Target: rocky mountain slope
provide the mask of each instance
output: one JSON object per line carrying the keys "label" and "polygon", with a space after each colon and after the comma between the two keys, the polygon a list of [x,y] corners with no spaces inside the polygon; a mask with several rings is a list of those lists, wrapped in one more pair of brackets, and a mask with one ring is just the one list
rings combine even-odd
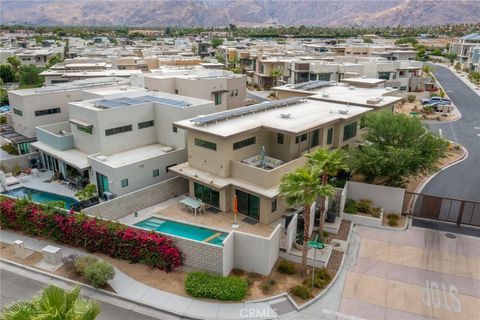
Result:
{"label": "rocky mountain slope", "polygon": [[288,25],[311,25],[334,26],[362,25],[366,26],[429,25],[480,22],[480,1],[382,0],[338,0],[334,1],[314,0],[184,0],[46,0],[39,1],[23,0],[0,0],[0,19],[3,24],[25,23],[40,25],[119,25],[142,26],[225,26],[231,23],[239,25],[261,25],[273,23]]}

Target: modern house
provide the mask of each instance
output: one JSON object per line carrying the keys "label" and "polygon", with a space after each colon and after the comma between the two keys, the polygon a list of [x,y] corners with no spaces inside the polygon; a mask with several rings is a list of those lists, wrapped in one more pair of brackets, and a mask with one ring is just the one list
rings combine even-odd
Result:
{"label": "modern house", "polygon": [[473,33],[466,35],[462,37],[456,42],[452,43],[450,46],[450,53],[457,53],[457,60],[460,64],[461,69],[464,70],[472,71],[471,64],[472,50],[480,45],[480,33],[476,32],[478,33]]}
{"label": "modern house", "polygon": [[237,74],[228,71],[218,70],[176,70],[147,74],[140,78],[132,79],[132,84],[140,86],[153,91],[175,94],[213,101],[215,105],[215,111],[221,111],[244,106],[246,101],[246,82],[245,75]]}
{"label": "modern house", "polygon": [[287,205],[279,194],[278,187],[281,177],[286,173],[305,164],[306,160],[303,154],[319,147],[340,148],[356,142],[362,115],[372,109],[301,98],[291,98],[285,100],[273,101],[175,122],[174,127],[187,131],[188,161],[170,168],[170,170],[189,180],[190,196],[200,199],[205,203],[224,212],[232,211],[234,196],[237,196],[239,212],[260,223],[269,224],[280,218],[286,211]]}
{"label": "modern house", "polygon": [[69,121],[36,127],[38,142],[32,143],[32,147],[40,151],[44,166],[51,171],[59,172],[72,183],[95,183],[100,196],[106,199],[131,192],[172,177],[169,167],[187,160],[184,131],[172,126],[172,122],[211,113],[215,110],[212,102],[178,95],[148,92],[144,89],[130,86],[113,87],[84,90],[84,100],[69,103]]}

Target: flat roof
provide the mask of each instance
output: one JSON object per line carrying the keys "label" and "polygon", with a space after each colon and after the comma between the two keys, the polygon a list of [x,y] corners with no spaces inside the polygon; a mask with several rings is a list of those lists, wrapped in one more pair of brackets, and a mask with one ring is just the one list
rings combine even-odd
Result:
{"label": "flat roof", "polygon": [[373,78],[367,78],[359,77],[357,78],[345,78],[340,81],[344,82],[349,83],[366,84],[371,85],[377,85],[385,82],[387,81],[383,79]]}
{"label": "flat roof", "polygon": [[87,160],[87,154],[79,150],[74,148],[65,150],[59,150],[52,147],[40,141],[35,142],[31,143],[32,146],[41,150],[81,170],[86,169],[90,167]]}
{"label": "flat roof", "polygon": [[165,145],[159,144],[152,144],[108,155],[100,154],[94,154],[87,157],[93,160],[104,164],[109,166],[113,168],[117,168],[134,163],[143,161],[160,156],[170,153],[177,150],[171,147]]}
{"label": "flat roof", "polygon": [[[251,106],[233,109],[241,115],[215,122],[199,124],[195,122],[195,118],[176,122],[173,125],[188,130],[194,130],[222,137],[229,137],[244,132],[262,128],[267,128],[279,132],[283,132],[291,134],[299,134],[320,126],[338,121],[344,119],[348,119],[362,114],[372,110],[369,108],[342,105],[328,102],[305,99],[295,104],[273,108],[255,112],[242,113],[243,110],[250,110]],[[209,116],[216,116],[221,117],[223,113],[230,112],[229,110],[223,112],[215,113]]]}

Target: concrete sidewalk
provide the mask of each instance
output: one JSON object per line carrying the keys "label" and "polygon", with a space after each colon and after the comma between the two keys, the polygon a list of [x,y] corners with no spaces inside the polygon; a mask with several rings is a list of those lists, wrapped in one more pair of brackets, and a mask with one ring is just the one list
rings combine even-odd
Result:
{"label": "concrete sidewalk", "polygon": [[[195,319],[276,319],[283,314],[290,313],[296,310],[292,303],[284,296],[271,299],[267,301],[255,302],[231,303],[221,303],[197,300],[173,294],[150,287],[131,278],[120,270],[116,269],[116,275],[109,283],[119,296],[123,297],[153,308],[170,312],[179,316]],[[5,243],[12,244],[16,240],[23,240],[26,248],[35,251],[41,251],[42,248],[50,244],[61,248],[64,256],[71,254],[86,255],[85,251],[74,249],[50,242],[47,242],[6,230],[2,230],[0,234],[0,241]]]}

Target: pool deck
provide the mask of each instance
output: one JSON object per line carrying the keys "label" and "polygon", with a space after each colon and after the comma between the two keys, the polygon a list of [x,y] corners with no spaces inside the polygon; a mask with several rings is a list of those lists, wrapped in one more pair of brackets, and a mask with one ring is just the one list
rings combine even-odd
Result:
{"label": "pool deck", "polygon": [[185,211],[179,202],[187,196],[183,195],[178,197],[171,199],[154,206],[138,211],[138,216],[136,217],[132,214],[120,219],[119,222],[132,225],[151,217],[157,217],[190,224],[205,228],[216,230],[228,233],[234,230],[259,236],[265,237],[269,237],[276,225],[267,225],[259,223],[252,225],[242,221],[246,216],[238,213],[237,221],[240,227],[236,229],[232,228],[232,224],[234,220],[233,212],[226,212],[212,213],[207,210],[194,216],[191,211]]}
{"label": "pool deck", "polygon": [[52,172],[39,172],[38,176],[33,175],[29,175],[27,180],[18,184],[12,185],[8,188],[12,190],[18,188],[25,187],[51,193],[68,197],[75,198],[76,191],[69,189],[64,185],[62,185],[59,181],[45,182],[43,181],[50,180],[52,176]]}

